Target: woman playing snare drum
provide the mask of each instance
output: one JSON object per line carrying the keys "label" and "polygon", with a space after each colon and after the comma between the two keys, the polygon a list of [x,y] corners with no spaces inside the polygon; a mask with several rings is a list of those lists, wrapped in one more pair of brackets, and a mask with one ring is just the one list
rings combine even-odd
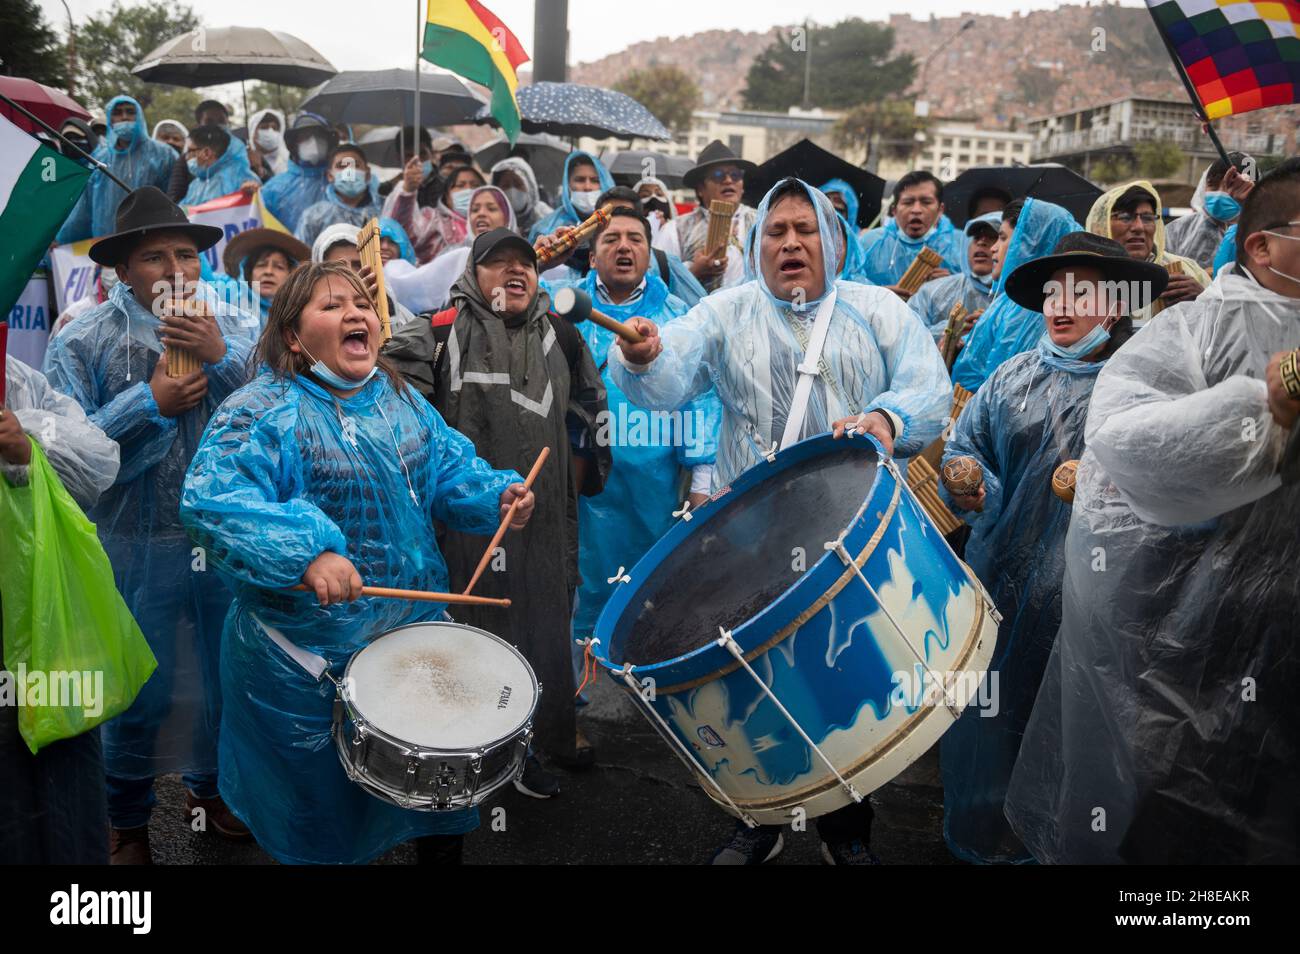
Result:
{"label": "woman playing snare drum", "polygon": [[[347,779],[330,737],[334,689],[329,680],[309,674],[321,662],[339,678],[350,657],[376,635],[405,624],[443,617],[444,605],[360,597],[361,584],[445,592],[448,571],[435,539],[434,520],[466,533],[491,534],[509,503],[522,496],[513,526],[522,527],[532,513],[533,497],[513,471],[494,470],[379,358],[379,322],[361,280],[344,265],[312,263],[295,270],[275,297],[258,349],[263,373],[229,397],[213,418],[186,478],[181,507],[183,521],[202,548],[202,559],[218,571],[237,594],[224,628],[221,662],[224,709],[219,755],[221,795],[269,853],[284,863],[361,863],[416,837],[421,858],[457,860],[462,835],[477,826],[477,809],[431,813],[404,810],[373,797]],[[301,582],[314,592],[290,591]]]}

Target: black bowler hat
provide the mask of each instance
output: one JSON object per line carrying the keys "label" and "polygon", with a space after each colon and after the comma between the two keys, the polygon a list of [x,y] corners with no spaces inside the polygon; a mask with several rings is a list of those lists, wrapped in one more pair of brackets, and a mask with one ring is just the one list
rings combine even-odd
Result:
{"label": "black bowler hat", "polygon": [[1047,293],[1047,286],[1055,272],[1063,268],[1086,266],[1100,269],[1104,281],[1117,283],[1141,290],[1141,295],[1126,302],[1130,313],[1145,307],[1165,290],[1170,279],[1167,271],[1161,266],[1132,259],[1118,242],[1084,231],[1076,231],[1061,237],[1051,255],[1031,260],[1020,265],[1008,277],[1004,287],[1007,295],[1018,305],[1035,312],[1042,312]]}
{"label": "black bowler hat", "polygon": [[505,227],[498,227],[476,237],[472,245],[471,256],[475,264],[480,263],[498,248],[516,248],[524,252],[535,268],[537,258],[535,248],[517,233]]}
{"label": "black bowler hat", "polygon": [[198,224],[190,221],[183,210],[158,188],[151,186],[144,186],[129,193],[118,206],[115,222],[116,232],[97,241],[89,248],[89,257],[98,264],[105,266],[124,264],[130,251],[140,239],[149,234],[167,231],[183,231],[191,236],[199,252],[212,247],[223,237],[224,231],[218,227]]}
{"label": "black bowler hat", "polygon": [[706,177],[711,169],[720,165],[735,165],[741,167],[747,175],[758,169],[755,164],[739,157],[729,148],[719,140],[714,140],[705,147],[698,156],[696,164],[683,175],[683,185],[688,188],[695,188],[702,179]]}

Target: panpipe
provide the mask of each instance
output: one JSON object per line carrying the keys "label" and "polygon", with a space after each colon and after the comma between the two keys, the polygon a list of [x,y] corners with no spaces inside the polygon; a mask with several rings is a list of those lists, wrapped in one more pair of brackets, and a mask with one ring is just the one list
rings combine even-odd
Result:
{"label": "panpipe", "polygon": [[390,318],[381,251],[381,236],[378,218],[371,218],[361,229],[358,235],[356,244],[363,267],[369,267],[376,280],[375,310],[379,318],[381,344],[387,341],[391,336]]}
{"label": "panpipe", "polygon": [[[973,393],[958,384],[954,384],[953,401],[949,416],[942,434],[951,434],[956,422]],[[924,449],[919,456],[924,458],[932,468],[938,468],[941,462],[947,438],[941,436]]]}
{"label": "panpipe", "polygon": [[967,310],[962,302],[957,302],[950,311],[945,329],[941,338],[939,346],[946,367],[951,371],[960,348],[961,332],[968,314]]}
{"label": "panpipe", "polygon": [[923,247],[920,252],[909,266],[897,284],[899,288],[911,294],[917,292],[933,271],[942,265],[942,257],[930,247]]}
{"label": "panpipe", "polygon": [[946,536],[962,526],[962,521],[952,514],[938,494],[938,474],[930,463],[919,455],[908,460],[907,483],[923,508],[931,518],[942,534]]}
{"label": "panpipe", "polygon": [[705,246],[706,254],[716,255],[722,252],[728,243],[731,235],[732,221],[738,207],[738,203],[719,200],[710,201],[708,212],[709,216],[707,237]]}
{"label": "panpipe", "polygon": [[550,262],[566,254],[591,236],[594,232],[609,223],[615,203],[608,203],[593,212],[591,216],[557,239],[544,249],[539,241],[533,248],[538,258],[537,264],[539,271],[547,267]]}
{"label": "panpipe", "polygon": [[[191,351],[169,344],[165,349],[166,361],[166,375],[171,378],[181,378],[200,370],[202,364]],[[207,305],[200,300],[172,298],[170,314],[182,314],[194,317],[208,315]]]}
{"label": "panpipe", "polygon": [[[1171,276],[1184,274],[1183,266],[1181,261],[1175,260],[1165,266],[1167,273]],[[1150,315],[1154,316],[1166,308],[1165,300],[1159,298],[1155,298],[1150,305]]]}

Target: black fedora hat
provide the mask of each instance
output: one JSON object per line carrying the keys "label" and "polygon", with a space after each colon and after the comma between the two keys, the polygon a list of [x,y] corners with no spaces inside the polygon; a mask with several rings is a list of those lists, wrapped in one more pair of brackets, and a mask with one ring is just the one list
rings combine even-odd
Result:
{"label": "black fedora hat", "polygon": [[229,241],[223,251],[223,265],[228,275],[237,278],[245,277],[239,273],[240,262],[247,256],[260,249],[269,247],[279,250],[296,264],[311,260],[311,250],[307,245],[288,233],[275,229],[262,227],[244,230]]}
{"label": "black fedora hat", "polygon": [[1051,255],[1031,260],[1020,265],[1008,277],[1004,287],[1007,294],[1016,304],[1035,312],[1042,312],[1047,293],[1047,287],[1055,273],[1062,268],[1087,266],[1101,270],[1104,281],[1117,283],[1128,289],[1137,289],[1137,294],[1127,299],[1129,313],[1145,307],[1165,290],[1169,280],[1168,272],[1161,266],[1132,259],[1118,242],[1084,231],[1076,231],[1061,237]]}
{"label": "black fedora hat", "polygon": [[89,249],[89,257],[98,264],[108,266],[123,264],[131,248],[145,235],[166,231],[182,231],[189,234],[200,252],[216,244],[224,235],[222,228],[190,222],[183,210],[157,187],[145,186],[130,192],[119,205],[116,214],[114,233],[95,242]]}
{"label": "black fedora hat", "polygon": [[684,173],[682,181],[685,187],[694,189],[713,167],[726,164],[739,166],[748,174],[753,173],[758,168],[756,164],[740,158],[729,148],[719,140],[714,140],[701,151],[697,159],[696,165]]}

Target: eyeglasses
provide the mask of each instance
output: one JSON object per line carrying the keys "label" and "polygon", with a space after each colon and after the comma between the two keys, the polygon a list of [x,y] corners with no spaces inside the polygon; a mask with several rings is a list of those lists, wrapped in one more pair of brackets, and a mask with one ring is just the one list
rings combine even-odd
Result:
{"label": "eyeglasses", "polygon": [[737,169],[715,169],[709,173],[707,177],[712,180],[720,183],[729,179],[733,181],[740,182],[744,182],[744,171]]}
{"label": "eyeglasses", "polygon": [[1158,217],[1153,213],[1145,213],[1137,214],[1125,212],[1116,212],[1110,217],[1126,225],[1130,225],[1136,220],[1140,220],[1143,225],[1154,225]]}

